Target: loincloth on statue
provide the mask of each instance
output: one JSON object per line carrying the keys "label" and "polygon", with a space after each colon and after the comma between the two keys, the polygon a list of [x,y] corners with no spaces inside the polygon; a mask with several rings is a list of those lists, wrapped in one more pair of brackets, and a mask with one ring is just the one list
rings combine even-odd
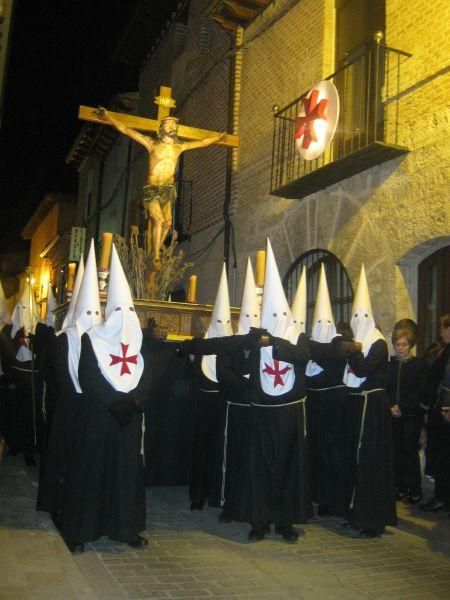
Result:
{"label": "loincloth on statue", "polygon": [[161,207],[162,208],[169,204],[173,205],[177,197],[177,192],[175,184],[155,185],[149,184],[143,186],[143,197],[142,202],[145,214],[147,216],[147,208],[150,202],[154,200],[158,200]]}

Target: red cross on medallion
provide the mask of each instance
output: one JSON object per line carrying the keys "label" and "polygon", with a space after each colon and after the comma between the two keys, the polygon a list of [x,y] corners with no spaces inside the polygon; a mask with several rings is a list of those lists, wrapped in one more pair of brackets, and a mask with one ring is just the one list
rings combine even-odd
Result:
{"label": "red cross on medallion", "polygon": [[19,338],[19,347],[23,346],[27,348],[28,348],[28,341],[26,337],[23,336]]}
{"label": "red cross on medallion", "polygon": [[319,90],[314,89],[311,93],[309,98],[303,98],[303,104],[305,115],[296,118],[295,125],[295,139],[299,139],[303,134],[302,148],[308,149],[312,141],[318,141],[317,135],[315,130],[314,123],[315,119],[320,119],[327,120],[327,119],[324,113],[329,100],[323,98],[318,103]]}
{"label": "red cross on medallion", "polygon": [[121,343],[122,352],[122,356],[117,356],[110,353],[111,360],[110,366],[117,364],[121,362],[122,363],[121,367],[120,376],[127,374],[131,374],[127,363],[129,362],[133,364],[137,364],[137,354],[132,356],[127,357],[127,353],[129,345]]}
{"label": "red cross on medallion", "polygon": [[292,368],[288,365],[280,370],[279,367],[279,361],[274,358],[274,364],[275,368],[274,369],[269,365],[265,362],[265,367],[263,370],[264,373],[268,373],[270,375],[274,375],[274,389],[278,385],[284,386],[284,381],[283,383],[282,375],[286,374]]}

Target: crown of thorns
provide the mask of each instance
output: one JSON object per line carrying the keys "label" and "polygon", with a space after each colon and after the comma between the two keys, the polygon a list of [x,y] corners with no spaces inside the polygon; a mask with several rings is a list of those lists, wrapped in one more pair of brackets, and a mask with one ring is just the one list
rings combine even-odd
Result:
{"label": "crown of thorns", "polygon": [[179,121],[179,119],[175,117],[171,116],[167,116],[169,117],[165,117],[160,120],[160,125],[167,122],[173,122],[178,123]]}

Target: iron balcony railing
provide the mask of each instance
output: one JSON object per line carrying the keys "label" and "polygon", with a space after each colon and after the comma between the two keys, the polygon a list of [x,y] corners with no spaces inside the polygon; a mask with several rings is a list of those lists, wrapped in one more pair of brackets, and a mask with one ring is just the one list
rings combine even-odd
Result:
{"label": "iron balcony railing", "polygon": [[[398,140],[398,117],[400,82],[400,67],[403,61],[412,55],[380,44],[380,34],[375,40],[367,43],[345,58],[341,67],[326,79],[334,83],[338,91],[340,102],[340,115],[336,132],[332,141],[323,154],[314,160],[305,160],[299,156],[294,140],[296,118],[300,113],[306,92],[282,109],[275,109],[271,179],[271,194],[287,197],[302,197],[307,194],[301,192],[301,180],[326,165],[337,162],[377,143],[389,143],[394,147]],[[350,176],[348,169],[342,169],[342,178],[335,174],[330,176],[330,167],[321,187],[325,187],[332,182]]]}

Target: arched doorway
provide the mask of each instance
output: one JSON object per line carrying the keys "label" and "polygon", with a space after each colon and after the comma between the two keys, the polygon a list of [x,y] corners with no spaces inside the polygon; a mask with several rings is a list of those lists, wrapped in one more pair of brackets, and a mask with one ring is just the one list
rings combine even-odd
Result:
{"label": "arched doorway", "polygon": [[306,265],[307,283],[307,332],[311,329],[316,297],[321,262],[325,267],[326,275],[335,322],[344,321],[349,322],[353,297],[353,290],[345,268],[335,255],[323,249],[315,249],[307,252],[296,259],[289,269],[284,278],[283,283],[288,302],[292,303],[303,268]]}
{"label": "arched doorway", "polygon": [[432,254],[421,262],[418,271],[418,322],[422,334],[419,341],[418,350],[420,355],[433,342],[437,340],[439,323],[439,316],[450,312],[450,246],[446,246]]}

